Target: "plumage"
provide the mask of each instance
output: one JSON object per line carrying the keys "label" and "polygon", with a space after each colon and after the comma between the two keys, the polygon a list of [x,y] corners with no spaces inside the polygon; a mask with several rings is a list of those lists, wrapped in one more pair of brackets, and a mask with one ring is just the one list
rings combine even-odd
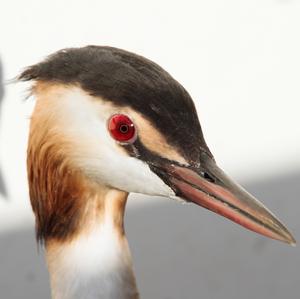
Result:
{"label": "plumage", "polygon": [[74,48],[62,50],[48,57],[45,61],[26,69],[20,76],[20,80],[35,80],[49,82],[57,82],[67,85],[78,85],[90,95],[99,97],[120,107],[130,107],[134,110],[139,112],[161,131],[169,143],[180,150],[182,155],[189,159],[198,160],[200,149],[210,153],[204,140],[193,101],[185,89],[164,70],[158,65],[143,57],[123,50],[110,47],[88,46],[83,48]]}
{"label": "plumage", "polygon": [[[124,231],[123,217],[128,193],[134,192],[190,201],[222,215],[249,229],[272,238],[291,243],[295,242],[292,236],[273,214],[247,192],[229,178],[218,167],[204,139],[193,101],[185,89],[158,65],[145,58],[126,51],[109,47],[90,46],[82,48],[74,48],[62,50],[48,57],[45,61],[27,68],[18,79],[25,81],[33,80],[32,94],[38,99],[31,120],[27,160],[30,197],[36,220],[37,239],[45,244],[53,299],[97,298],[112,299],[138,299],[138,294],[133,273],[130,254]],[[110,122],[115,115],[123,115],[136,130],[136,138],[118,140],[118,135],[128,131],[124,123],[116,124],[115,129],[122,128],[115,137],[110,131]]]}

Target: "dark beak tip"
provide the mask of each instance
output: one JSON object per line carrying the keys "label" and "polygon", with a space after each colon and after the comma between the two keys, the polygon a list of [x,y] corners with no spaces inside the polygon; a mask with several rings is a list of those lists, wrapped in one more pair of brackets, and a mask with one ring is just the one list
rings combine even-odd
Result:
{"label": "dark beak tip", "polygon": [[288,238],[285,239],[285,242],[293,247],[296,247],[297,246],[297,242],[296,240],[290,232]]}
{"label": "dark beak tip", "polygon": [[277,233],[277,236],[279,236],[273,239],[275,239],[292,246],[295,247],[297,245],[297,241],[296,240],[290,232],[285,228],[284,227],[284,231],[281,231]]}
{"label": "dark beak tip", "polygon": [[268,211],[273,219],[272,219],[274,224],[275,224],[276,229],[278,238],[274,238],[276,239],[294,247],[295,247],[297,242],[293,235],[281,221],[273,214],[269,211]]}

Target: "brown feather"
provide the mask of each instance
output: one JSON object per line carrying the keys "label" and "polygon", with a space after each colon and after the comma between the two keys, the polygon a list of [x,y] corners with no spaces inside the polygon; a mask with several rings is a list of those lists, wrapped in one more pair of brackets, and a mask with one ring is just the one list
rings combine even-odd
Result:
{"label": "brown feather", "polygon": [[[50,239],[65,240],[73,237],[83,229],[87,229],[93,221],[99,220],[107,210],[108,204],[106,197],[111,195],[112,190],[107,187],[88,178],[84,172],[72,161],[70,153],[75,150],[72,141],[68,140],[61,132],[60,124],[55,113],[56,101],[54,93],[57,95],[63,91],[66,87],[40,82],[32,89],[37,98],[36,106],[31,121],[28,149],[27,161],[29,188],[32,207],[36,217],[36,229],[37,239],[41,241]],[[115,190],[115,199],[111,198],[109,205],[113,207],[111,211],[115,226],[120,235],[123,235],[123,215],[127,197],[127,193]]]}

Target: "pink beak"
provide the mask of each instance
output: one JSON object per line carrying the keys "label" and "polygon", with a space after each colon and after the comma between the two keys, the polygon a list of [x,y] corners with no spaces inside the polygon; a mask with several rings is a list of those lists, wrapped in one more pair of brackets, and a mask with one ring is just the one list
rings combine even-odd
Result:
{"label": "pink beak", "polygon": [[165,170],[168,175],[169,184],[176,190],[178,195],[186,200],[194,203],[221,215],[243,226],[248,229],[271,238],[291,244],[295,244],[296,242],[292,235],[282,223],[263,205],[255,198],[240,186],[232,180],[218,167],[213,159],[204,154],[199,168],[189,168],[180,166],[173,164],[167,166]]}

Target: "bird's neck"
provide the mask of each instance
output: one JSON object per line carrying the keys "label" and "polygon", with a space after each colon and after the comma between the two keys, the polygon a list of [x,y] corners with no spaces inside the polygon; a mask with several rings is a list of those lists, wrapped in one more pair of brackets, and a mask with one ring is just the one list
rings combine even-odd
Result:
{"label": "bird's neck", "polygon": [[[138,298],[129,249],[123,227],[123,220],[125,207],[128,194],[108,187],[95,179],[92,171],[83,163],[77,161],[83,158],[81,154],[76,155],[76,147],[73,142],[62,133],[62,118],[58,117],[57,99],[61,100],[60,92],[52,97],[43,96],[43,100],[38,99],[31,121],[27,155],[28,178],[31,204],[36,218],[37,239],[45,243],[48,266],[50,274],[52,293],[52,299],[134,299]],[[40,87],[42,93],[44,87]]]}
{"label": "bird's neck", "polygon": [[137,299],[138,297],[135,280],[132,268],[131,256],[126,238],[123,232],[123,217],[127,195],[126,193],[114,190],[111,190],[105,193],[105,198],[101,198],[102,204],[101,209],[96,215],[93,208],[87,209],[83,228],[78,230],[78,232],[69,239],[65,240],[52,239],[46,240],[46,255],[51,281],[52,299]]}
{"label": "bird's neck", "polygon": [[[27,159],[29,188],[32,207],[35,214],[37,238],[45,243],[47,261],[51,280],[52,299],[137,299],[138,297],[132,266],[130,253],[123,227],[123,218],[128,193],[102,186],[89,172],[84,172],[70,156],[76,149],[64,137],[57,128],[55,120],[57,115],[49,109],[43,109],[41,100],[37,105],[32,116]],[[56,102],[49,101],[49,105]]]}

